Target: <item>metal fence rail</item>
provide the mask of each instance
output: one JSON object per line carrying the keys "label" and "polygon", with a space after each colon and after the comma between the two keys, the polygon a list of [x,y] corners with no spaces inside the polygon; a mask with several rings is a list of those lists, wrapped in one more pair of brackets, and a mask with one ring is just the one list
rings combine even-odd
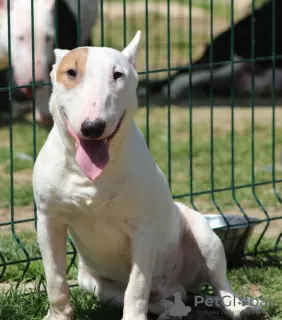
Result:
{"label": "metal fence rail", "polygon": [[[179,110],[171,98],[171,89],[168,85],[167,99],[161,109],[166,119],[164,144],[167,148],[162,167],[168,179],[174,198],[189,203],[194,208],[206,213],[215,213],[222,217],[226,224],[221,234],[223,241],[230,241],[230,235],[234,236],[234,228],[251,226],[250,217],[255,217],[262,227],[253,237],[253,243],[244,253],[247,257],[281,250],[282,228],[269,236],[268,231],[275,225],[282,225],[281,192],[282,175],[280,171],[279,152],[282,148],[282,139],[277,134],[278,130],[276,93],[274,89],[276,79],[275,75],[276,61],[282,57],[276,54],[275,2],[279,0],[273,0],[272,37],[272,56],[256,57],[255,41],[252,41],[250,59],[244,59],[251,64],[252,76],[251,82],[252,92],[247,98],[249,120],[246,140],[248,140],[247,163],[241,164],[236,152],[240,149],[241,138],[236,131],[238,123],[236,116],[238,103],[234,86],[236,64],[240,62],[235,56],[234,47],[234,25],[238,20],[235,0],[225,1],[202,0],[198,2],[177,0],[159,0],[152,2],[148,0],[132,1],[126,0],[120,1],[100,0],[99,5],[100,17],[93,29],[93,44],[104,46],[111,46],[121,49],[130,40],[137,29],[142,30],[142,42],[138,59],[140,79],[145,83],[163,78],[172,79],[175,72],[189,68],[189,82],[192,83],[192,73],[199,68],[210,67],[210,84],[215,80],[215,69],[220,66],[230,66],[231,83],[225,109],[228,118],[222,122],[228,127],[225,137],[228,149],[224,160],[228,165],[222,169],[219,159],[221,147],[215,126],[218,107],[213,85],[209,87],[206,99],[206,121],[202,129],[203,133],[196,127],[197,115],[197,99],[193,86],[188,89],[181,115],[187,119],[183,134],[187,142],[185,151],[179,156],[174,146],[178,141],[175,135],[179,125],[171,120]],[[17,123],[12,116],[12,90],[18,87],[12,85],[11,54],[11,41],[9,35],[9,59],[8,86],[0,90],[8,90],[10,103],[10,116],[8,126],[3,126],[9,140],[0,141],[0,155],[9,159],[9,179],[0,180],[0,194],[0,216],[6,214],[0,222],[0,281],[17,280],[36,277],[43,274],[40,253],[34,236],[29,231],[33,228],[23,227],[32,224],[36,230],[36,210],[31,191],[31,181],[28,180],[25,198],[20,198],[20,188],[26,187],[15,178],[15,173],[27,167],[15,168],[15,163],[20,146],[14,143],[19,136]],[[256,114],[258,101],[255,94],[255,63],[262,60],[272,62],[272,89],[267,113],[271,115],[271,121],[267,129],[268,135],[262,136],[256,123]],[[144,118],[146,125],[144,132],[148,144],[154,156],[158,153],[157,146],[152,146],[156,137],[154,127],[158,119],[153,117],[155,101],[148,89],[140,102],[140,107],[145,107]],[[225,20],[225,27],[231,26],[230,37],[230,61],[213,61],[214,51],[213,38],[225,29],[217,27],[215,21]],[[33,80],[31,86],[33,94],[32,105],[32,124],[28,130],[30,144],[28,154],[35,160],[39,150],[38,137],[41,133],[35,123],[35,89],[37,85]],[[205,64],[193,66],[193,61],[201,55],[204,45],[210,43],[210,60]],[[202,141],[209,154],[205,156],[203,174],[198,169],[200,165],[195,157]],[[69,239],[68,253],[69,259],[69,271],[75,263],[76,256],[74,247]],[[259,149],[264,141],[268,146],[268,164],[260,160]],[[177,186],[176,171],[179,162],[183,163],[183,172],[181,188]],[[231,226],[227,218],[229,213],[234,213],[243,218],[239,224]],[[243,168],[249,172],[249,177],[236,177]],[[258,2],[250,1],[252,19]],[[256,36],[254,18],[251,27],[252,40]],[[203,27],[203,31],[195,30],[195,19]],[[18,214],[27,205],[29,212],[26,216]],[[219,175],[226,175],[224,181],[218,179]],[[77,0],[77,9],[80,13],[80,1]],[[32,8],[30,19],[34,20],[34,12]],[[32,44],[32,56],[34,62],[34,44]],[[201,177],[205,179],[205,183],[199,184]],[[34,35],[34,23],[31,23],[32,33]],[[33,78],[35,78],[35,68],[33,62]],[[263,166],[270,164],[268,172]],[[246,204],[246,198],[253,202]],[[8,182],[10,192],[6,191]],[[11,5],[8,0],[8,12]],[[9,16],[9,34],[11,33]],[[241,232],[237,237],[245,236]],[[80,37],[78,26],[78,42]],[[56,27],[58,22],[55,16]],[[47,83],[39,85],[51,85]],[[31,169],[30,163],[27,168]]]}

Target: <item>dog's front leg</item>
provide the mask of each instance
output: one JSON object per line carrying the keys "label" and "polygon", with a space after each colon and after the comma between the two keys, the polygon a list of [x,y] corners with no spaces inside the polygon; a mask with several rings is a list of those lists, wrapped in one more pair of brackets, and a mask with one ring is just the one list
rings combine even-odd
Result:
{"label": "dog's front leg", "polygon": [[131,249],[132,251],[132,267],[127,288],[125,292],[123,315],[123,320],[147,320],[148,302],[149,296],[151,289],[153,269],[154,268],[156,252],[156,239],[153,230],[147,228],[137,228],[133,236]]}
{"label": "dog's front leg", "polygon": [[50,219],[41,213],[39,211],[38,216],[38,225],[37,232],[39,245],[43,261],[47,285],[47,292],[50,305],[49,311],[44,320],[68,320],[73,318],[73,311],[69,297],[69,289],[66,280],[66,244],[67,226],[58,221],[53,221],[56,219]]}

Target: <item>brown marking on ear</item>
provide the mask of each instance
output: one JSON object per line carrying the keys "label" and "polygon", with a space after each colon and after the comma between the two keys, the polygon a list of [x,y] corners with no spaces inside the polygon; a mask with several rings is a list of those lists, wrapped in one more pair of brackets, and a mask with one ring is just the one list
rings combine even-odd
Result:
{"label": "brown marking on ear", "polygon": [[[58,67],[56,74],[56,79],[57,83],[60,83],[64,85],[66,89],[70,89],[74,88],[78,85],[85,74],[86,65],[88,54],[88,48],[77,48],[72,50],[63,57]],[[70,77],[67,72],[71,69],[76,70],[76,75],[74,78]]]}

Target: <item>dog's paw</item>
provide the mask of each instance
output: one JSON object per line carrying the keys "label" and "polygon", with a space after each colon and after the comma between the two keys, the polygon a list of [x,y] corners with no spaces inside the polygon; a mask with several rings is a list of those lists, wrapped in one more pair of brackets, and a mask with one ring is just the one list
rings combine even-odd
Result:
{"label": "dog's paw", "polygon": [[44,320],[72,320],[73,318],[73,310],[71,306],[68,306],[63,313],[49,309],[48,313],[47,314],[43,319]]}
{"label": "dog's paw", "polygon": [[239,316],[238,319],[243,320],[264,320],[269,319],[268,315],[267,314],[264,310],[259,307],[255,306],[248,306],[241,311]]}

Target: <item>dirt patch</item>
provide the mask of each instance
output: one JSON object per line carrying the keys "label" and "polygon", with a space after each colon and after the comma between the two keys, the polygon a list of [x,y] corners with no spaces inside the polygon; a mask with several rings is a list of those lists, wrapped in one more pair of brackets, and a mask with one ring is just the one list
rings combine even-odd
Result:
{"label": "dirt patch", "polygon": [[[14,207],[14,219],[16,223],[16,231],[29,230],[35,230],[33,221],[21,223],[16,222],[26,219],[34,219],[34,213],[33,206],[25,206],[23,207]],[[282,228],[282,219],[276,219],[271,221],[267,230],[266,235],[268,237],[278,237],[281,232]],[[266,219],[266,215],[260,208],[255,208],[243,209],[248,216],[260,219]],[[278,207],[266,207],[270,219],[273,218],[282,217],[282,208]],[[6,223],[11,221],[11,214],[10,209],[0,209],[0,223]],[[229,214],[242,216],[242,213],[239,208],[234,206],[225,211],[224,209],[224,214],[228,215]],[[266,221],[254,227],[254,234],[260,235],[266,227]],[[6,227],[1,227],[1,231],[10,231],[10,225],[4,226]],[[201,200],[196,204],[201,208]],[[212,211],[211,214],[220,214],[216,211]]]}
{"label": "dirt patch", "polygon": [[[282,230],[282,209],[281,207],[279,208],[267,208],[267,212],[269,216],[270,219],[275,218],[281,218],[276,220],[270,221],[270,223],[266,231],[265,237],[277,237],[281,234]],[[251,209],[247,210],[249,216],[251,217],[255,217],[261,219],[267,219],[267,217],[265,213],[260,209]],[[266,228],[267,224],[265,221],[263,224],[257,225],[254,229],[254,234],[261,235],[265,228]],[[282,241],[282,238],[279,240]]]}
{"label": "dirt patch", "polygon": [[[25,169],[23,170],[19,170],[14,172],[13,174],[14,184],[17,185],[24,185],[32,183],[32,169]],[[5,165],[0,165],[0,173],[2,178],[8,178],[10,177],[10,173],[5,172]]]}
{"label": "dirt patch", "polygon": [[[223,131],[231,131],[231,107],[219,107],[214,109],[213,114],[213,125],[215,129],[219,129]],[[237,133],[246,128],[246,124],[250,124],[252,118],[251,109],[236,107],[234,113],[234,128]],[[194,107],[192,113],[192,119],[193,125],[210,125],[211,113],[210,107],[204,107],[200,108]],[[271,108],[264,107],[266,108],[257,108],[255,111],[255,125],[268,126],[272,126],[272,112]],[[171,110],[171,125],[176,126],[181,123],[186,123],[189,119],[189,110],[182,108],[174,108],[172,105]],[[152,125],[155,120],[162,125],[167,126],[168,122],[167,117],[167,110],[164,108],[152,108],[149,112],[149,125]],[[275,126],[277,128],[282,126],[282,107],[277,105],[275,113]],[[138,125],[146,125],[146,108],[143,109],[139,109],[136,118]]]}
{"label": "dirt patch", "polygon": [[14,172],[14,183],[18,185],[23,185],[29,183],[29,184],[32,183],[32,170],[30,169],[25,169],[27,170],[22,170]]}
{"label": "dirt patch", "polygon": [[[34,222],[32,221],[20,223],[19,221],[25,220],[28,219],[33,219],[34,217],[34,210],[33,206],[29,205],[31,206],[15,207],[14,208],[14,217],[15,227],[16,231],[20,231],[24,230],[29,229],[29,230],[34,229]],[[10,223],[12,221],[11,210],[10,208],[0,208],[0,224],[5,223]],[[7,231],[7,232],[11,229],[11,225],[9,224],[8,225],[2,226],[0,228],[1,232],[3,231]]]}

